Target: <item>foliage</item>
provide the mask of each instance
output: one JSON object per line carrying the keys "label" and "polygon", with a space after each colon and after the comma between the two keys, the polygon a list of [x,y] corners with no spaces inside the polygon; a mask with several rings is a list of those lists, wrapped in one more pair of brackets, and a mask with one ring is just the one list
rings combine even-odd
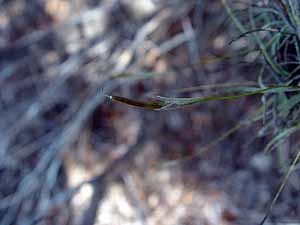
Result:
{"label": "foliage", "polygon": [[[247,53],[252,51],[254,45],[254,51],[259,51],[259,57],[255,60],[262,66],[257,77],[257,86],[253,87],[245,86],[232,87],[224,91],[219,90],[216,94],[203,97],[163,97],[159,96],[150,101],[139,101],[117,96],[110,96],[110,98],[119,102],[148,109],[163,110],[167,110],[186,106],[214,101],[232,100],[244,97],[258,94],[262,95],[262,108],[265,110],[258,110],[259,114],[259,118],[263,119],[264,127],[259,134],[262,136],[269,133],[273,133],[273,137],[265,148],[265,152],[274,149],[281,151],[281,143],[287,140],[291,135],[299,133],[300,127],[300,96],[299,92],[300,74],[300,2],[291,0],[283,0],[267,1],[257,0],[244,3],[244,2],[231,3],[225,0],[222,0],[222,3],[232,21],[241,33],[229,43],[232,44],[241,39],[246,39],[251,47],[243,52]],[[299,149],[278,190],[261,224],[263,224],[270,213],[272,208],[284,187],[291,172],[299,160],[300,154]],[[231,57],[223,56],[218,58],[224,60]],[[176,162],[183,161],[178,159]],[[199,154],[204,152],[200,150]]]}

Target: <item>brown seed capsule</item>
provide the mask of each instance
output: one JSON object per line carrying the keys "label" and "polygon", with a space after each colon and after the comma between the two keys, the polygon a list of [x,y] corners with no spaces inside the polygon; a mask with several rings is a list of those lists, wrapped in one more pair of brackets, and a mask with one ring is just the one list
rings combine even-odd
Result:
{"label": "brown seed capsule", "polygon": [[119,96],[107,96],[112,100],[116,100],[114,101],[120,102],[124,104],[125,104],[138,107],[149,109],[159,109],[163,107],[164,106],[163,102],[159,101],[149,101],[147,102],[135,100]]}

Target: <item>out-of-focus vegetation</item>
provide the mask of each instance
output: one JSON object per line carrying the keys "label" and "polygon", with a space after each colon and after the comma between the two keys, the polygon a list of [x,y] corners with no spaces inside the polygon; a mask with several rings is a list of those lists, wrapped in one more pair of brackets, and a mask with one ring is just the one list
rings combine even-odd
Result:
{"label": "out-of-focus vegetation", "polygon": [[297,162],[300,155],[299,146],[299,48],[300,4],[296,1],[162,0],[0,0],[0,178],[0,224],[58,224],[150,224],[257,224],[261,221],[266,224],[298,224],[300,211],[299,198],[300,177]]}

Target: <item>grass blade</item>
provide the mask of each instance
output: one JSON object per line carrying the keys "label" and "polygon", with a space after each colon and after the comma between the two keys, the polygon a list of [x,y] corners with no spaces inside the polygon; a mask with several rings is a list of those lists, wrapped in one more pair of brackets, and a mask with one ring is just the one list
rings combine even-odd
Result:
{"label": "grass blade", "polygon": [[260,225],[263,225],[266,221],[270,214],[273,208],[273,207],[277,201],[287,182],[290,175],[294,169],[300,158],[300,149],[299,149],[288,171],[284,177],[278,188],[272,201],[270,204],[264,217],[260,223]]}

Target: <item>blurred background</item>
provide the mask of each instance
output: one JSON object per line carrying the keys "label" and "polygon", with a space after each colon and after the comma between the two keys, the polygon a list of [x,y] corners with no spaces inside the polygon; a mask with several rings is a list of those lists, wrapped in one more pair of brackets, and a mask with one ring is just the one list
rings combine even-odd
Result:
{"label": "blurred background", "polygon": [[[140,100],[158,96],[191,97],[203,95],[198,86],[208,94],[214,93],[208,85],[256,83],[258,68],[254,60],[255,55],[238,56],[237,51],[250,46],[243,37],[230,44],[231,40],[239,36],[220,1],[214,0],[0,0],[0,216],[0,225],[14,224],[99,225],[137,224],[146,225],[189,225],[258,224],[263,217],[280,181],[282,167],[276,154],[262,152],[270,137],[259,138],[260,122],[252,122],[250,126],[241,122],[248,118],[262,104],[259,96],[230,101],[208,103],[169,111],[154,111],[127,106],[110,100],[106,95],[117,95]],[[294,173],[292,181],[283,192],[267,224],[299,224],[300,207],[299,194],[300,176]],[[241,1],[234,6],[240,9],[247,7],[248,1]],[[288,153],[279,157],[289,159]]]}

